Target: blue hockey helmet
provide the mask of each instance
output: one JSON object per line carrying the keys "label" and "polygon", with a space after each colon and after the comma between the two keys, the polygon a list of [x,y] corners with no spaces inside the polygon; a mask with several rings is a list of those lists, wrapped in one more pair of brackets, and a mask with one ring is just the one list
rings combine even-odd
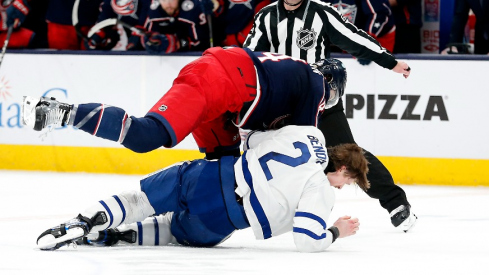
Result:
{"label": "blue hockey helmet", "polygon": [[327,83],[330,89],[330,95],[328,100],[326,108],[334,106],[338,102],[339,98],[343,96],[345,90],[347,79],[347,73],[345,68],[340,60],[336,59],[322,59],[311,65],[314,70],[322,75]]}

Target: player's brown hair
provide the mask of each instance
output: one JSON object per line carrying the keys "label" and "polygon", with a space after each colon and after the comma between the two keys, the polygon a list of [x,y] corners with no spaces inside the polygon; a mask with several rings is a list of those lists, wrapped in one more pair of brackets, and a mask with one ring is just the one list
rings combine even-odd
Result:
{"label": "player's brown hair", "polygon": [[346,166],[346,173],[349,177],[354,178],[357,184],[361,189],[365,191],[370,188],[370,184],[367,179],[368,167],[368,162],[364,155],[364,152],[362,148],[355,144],[342,144],[332,147],[327,147],[328,155],[334,166],[336,170],[340,169],[342,166]]}

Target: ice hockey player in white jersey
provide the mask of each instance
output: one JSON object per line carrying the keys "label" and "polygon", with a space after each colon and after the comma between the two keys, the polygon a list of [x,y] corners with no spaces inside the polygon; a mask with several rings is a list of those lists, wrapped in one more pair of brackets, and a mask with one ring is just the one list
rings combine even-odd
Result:
{"label": "ice hockey player in white jersey", "polygon": [[324,138],[320,130],[312,126],[287,126],[277,130],[251,132],[245,142],[245,153],[240,157],[227,156],[217,160],[197,160],[179,163],[149,175],[141,180],[141,191],[128,191],[98,202],[79,214],[76,218],[47,230],[38,237],[37,247],[44,250],[56,249],[73,242],[89,244],[112,245],[119,243],[139,245],[156,245],[177,244],[202,247],[214,246],[224,241],[236,230],[251,227],[257,239],[266,239],[288,232],[292,232],[297,250],[307,252],[322,251],[330,246],[336,239],[353,235],[359,228],[359,219],[343,216],[331,225],[328,220],[335,201],[333,187],[341,189],[343,185],[357,183],[364,191],[370,186],[366,178],[368,167],[362,149],[355,144],[344,144],[326,149]]}

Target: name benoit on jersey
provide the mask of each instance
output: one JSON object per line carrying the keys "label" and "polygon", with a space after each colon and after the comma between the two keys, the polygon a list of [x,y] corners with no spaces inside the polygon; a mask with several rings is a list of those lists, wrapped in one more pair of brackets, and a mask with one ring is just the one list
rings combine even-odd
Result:
{"label": "name benoit on jersey", "polygon": [[323,143],[322,145],[321,143],[317,137],[311,135],[307,135],[312,146],[314,150],[314,154],[315,154],[317,158],[316,163],[322,164],[326,162],[327,160],[327,154],[325,150]]}

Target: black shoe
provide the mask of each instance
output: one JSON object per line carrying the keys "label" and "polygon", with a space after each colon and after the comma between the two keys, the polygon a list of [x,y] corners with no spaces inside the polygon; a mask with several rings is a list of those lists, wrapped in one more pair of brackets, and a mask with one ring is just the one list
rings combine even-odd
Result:
{"label": "black shoe", "polygon": [[396,227],[402,228],[401,229],[405,232],[406,232],[412,228],[415,224],[417,220],[417,216],[413,213],[410,210],[411,206],[409,205],[402,205],[390,212],[391,220],[392,224]]}

